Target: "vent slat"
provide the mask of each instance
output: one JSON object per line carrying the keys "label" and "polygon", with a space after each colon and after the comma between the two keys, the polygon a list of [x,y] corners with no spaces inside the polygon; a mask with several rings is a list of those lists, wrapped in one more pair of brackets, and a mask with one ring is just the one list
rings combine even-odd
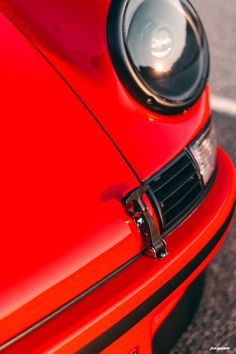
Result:
{"label": "vent slat", "polygon": [[184,214],[185,212],[189,210],[190,206],[194,205],[195,204],[191,202],[195,202],[198,197],[201,190],[200,186],[196,186],[194,190],[193,189],[192,194],[188,194],[182,201],[182,202],[175,206],[176,207],[167,212],[164,217],[165,219],[166,226],[171,223],[176,222],[176,219],[180,219]]}
{"label": "vent slat", "polygon": [[[161,175],[156,183],[156,188],[152,191],[156,192],[164,187],[169,183],[170,183],[182,173],[188,168],[191,166],[192,167],[191,161],[187,161],[189,162],[187,163],[179,169],[175,171],[171,171],[167,176]],[[170,172],[169,170],[168,172]]]}
{"label": "vent slat", "polygon": [[169,195],[163,200],[159,203],[162,205],[163,203],[164,205],[162,208],[164,214],[166,209],[168,209],[168,210],[186,195],[191,192],[191,191],[195,186],[199,184],[198,177],[196,173],[192,175],[193,179],[192,180],[188,180],[183,183],[182,183],[181,187],[178,188]]}
{"label": "vent slat", "polygon": [[154,192],[157,198],[158,199],[162,200],[167,198],[169,195],[173,193],[177,190],[196,173],[196,171],[192,165],[189,165],[186,169],[182,170],[176,177],[164,185],[163,188],[159,189],[159,190]]}
{"label": "vent slat", "polygon": [[203,189],[201,182],[194,163],[187,151],[185,151],[173,161],[149,182],[149,184],[156,200],[160,208],[158,209],[162,212],[161,220],[163,220],[162,231],[166,233],[175,224],[177,224],[183,220],[184,216],[187,216],[196,203]]}
{"label": "vent slat", "polygon": [[[191,192],[195,192],[194,191],[198,186],[198,184],[196,182],[186,193],[182,195],[182,197],[178,199],[178,201],[169,208],[168,209],[167,211],[163,212],[163,215],[164,217],[170,212],[174,209],[177,209],[177,207],[179,211],[177,212],[180,213],[181,211],[181,207],[189,200],[189,196]],[[186,207],[185,205],[184,207]],[[192,198],[192,195],[191,196]]]}

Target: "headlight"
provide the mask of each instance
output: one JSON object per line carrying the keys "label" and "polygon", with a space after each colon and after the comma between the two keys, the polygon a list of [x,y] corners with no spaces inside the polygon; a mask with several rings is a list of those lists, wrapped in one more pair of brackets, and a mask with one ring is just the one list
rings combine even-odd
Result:
{"label": "headlight", "polygon": [[197,164],[205,186],[207,184],[211,177],[216,165],[216,146],[217,144],[215,131],[214,126],[211,125],[202,135],[194,141],[195,142],[189,146],[190,150]]}
{"label": "headlight", "polygon": [[176,113],[192,105],[201,94],[205,86],[209,70],[209,55],[207,41],[203,27],[195,11],[187,0],[113,0],[108,18],[108,41],[112,59],[118,74],[129,91],[143,104],[155,110],[167,113]]}

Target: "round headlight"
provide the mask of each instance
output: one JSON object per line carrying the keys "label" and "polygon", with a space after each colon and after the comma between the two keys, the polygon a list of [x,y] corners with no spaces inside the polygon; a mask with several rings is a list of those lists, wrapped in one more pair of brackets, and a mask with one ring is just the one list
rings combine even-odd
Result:
{"label": "round headlight", "polygon": [[198,15],[187,0],[112,0],[108,21],[108,39],[111,56],[118,74],[124,84],[128,89],[142,104],[160,112],[168,114],[176,113],[191,106],[200,96],[205,86],[209,71],[209,54],[206,36]]}

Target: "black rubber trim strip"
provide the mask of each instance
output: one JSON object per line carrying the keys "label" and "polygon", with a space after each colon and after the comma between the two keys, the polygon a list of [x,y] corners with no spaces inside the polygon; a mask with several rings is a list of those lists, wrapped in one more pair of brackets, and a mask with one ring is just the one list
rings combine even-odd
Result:
{"label": "black rubber trim strip", "polygon": [[77,296],[65,304],[60,307],[56,310],[42,319],[13,337],[6,342],[0,344],[0,352],[6,349],[17,342],[41,327],[48,322],[68,309],[72,306],[86,297],[113,278],[133,263],[139,259],[143,255],[140,253],[135,256],[127,262],[111,273]]}
{"label": "black rubber trim strip", "polygon": [[187,265],[178,273],[161,288],[130,313],[109,329],[77,352],[77,354],[92,354],[99,353],[128,331],[146,316],[165,299],[185,280],[190,276],[193,272],[204,260],[212,251],[223,236],[229,225],[235,209],[233,208],[223,225],[209,242]]}

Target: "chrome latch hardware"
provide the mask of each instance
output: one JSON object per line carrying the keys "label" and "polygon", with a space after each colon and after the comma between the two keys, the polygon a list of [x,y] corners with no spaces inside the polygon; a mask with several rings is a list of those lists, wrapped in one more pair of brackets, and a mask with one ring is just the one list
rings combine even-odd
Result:
{"label": "chrome latch hardware", "polygon": [[166,243],[160,236],[153,218],[149,212],[147,207],[142,197],[150,189],[149,185],[142,185],[142,186],[134,190],[127,195],[123,200],[123,205],[124,205],[128,215],[133,218],[143,237],[146,248],[146,254],[151,257],[156,258],[164,258],[168,254],[166,250]]}

